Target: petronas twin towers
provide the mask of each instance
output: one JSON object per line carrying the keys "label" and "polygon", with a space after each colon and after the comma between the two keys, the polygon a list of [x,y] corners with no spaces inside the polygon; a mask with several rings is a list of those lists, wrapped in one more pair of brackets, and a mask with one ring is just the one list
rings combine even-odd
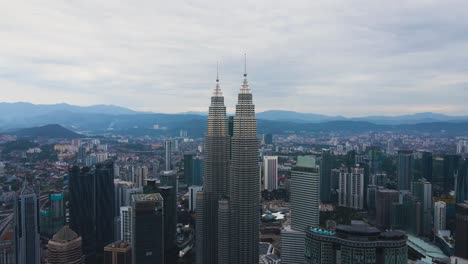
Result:
{"label": "petronas twin towers", "polygon": [[219,84],[219,79],[216,80],[216,87],[212,96],[209,110],[207,132],[205,142],[205,162],[204,191],[197,194],[197,223],[196,230],[197,264],[247,264],[258,263],[259,259],[258,251],[259,245],[259,186],[258,145],[255,110],[245,71],[242,85],[238,97],[238,101],[232,125],[233,129],[229,132],[224,99]]}

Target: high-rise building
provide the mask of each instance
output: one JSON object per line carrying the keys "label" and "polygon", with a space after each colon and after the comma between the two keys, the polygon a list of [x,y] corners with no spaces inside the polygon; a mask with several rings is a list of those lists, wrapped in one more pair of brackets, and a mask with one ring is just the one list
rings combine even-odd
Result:
{"label": "high-rise building", "polygon": [[[208,114],[207,131],[205,141],[205,155],[204,182],[202,181],[203,165],[201,161],[198,157],[193,160],[193,177],[192,184],[200,186],[203,184],[203,194],[198,194],[194,188],[190,189],[190,197],[191,201],[195,198],[197,210],[197,248],[200,247],[197,256],[197,263],[220,263],[218,259],[218,246],[221,244],[218,241],[218,212],[219,200],[226,197],[228,193],[229,159],[229,138],[226,114],[226,108],[224,104],[224,100],[219,83],[219,79],[217,76],[215,89],[211,99]],[[227,225],[230,223],[226,222],[223,224]],[[192,207],[195,203],[191,202]],[[201,204],[201,208],[197,207]],[[201,235],[198,231],[202,231]],[[200,201],[197,199],[201,197]]]}
{"label": "high-rise building", "polygon": [[410,190],[410,184],[412,181],[412,155],[413,155],[412,151],[402,150],[401,149],[398,153],[398,190]]}
{"label": "high-rise building", "polygon": [[313,226],[315,227],[319,225],[319,208],[320,198],[319,194],[320,184],[320,178],[319,167],[314,156],[298,156],[296,166],[292,167],[291,178],[291,226],[286,226],[281,232],[282,256],[282,263],[303,263],[304,259],[304,247],[305,231],[308,226]]}
{"label": "high-rise building", "polygon": [[263,142],[268,145],[274,144],[273,143],[273,135],[270,133],[266,133],[268,134],[264,134],[263,137]]}
{"label": "high-rise building", "polygon": [[159,186],[158,190],[164,201],[164,206],[163,210],[164,218],[164,249],[165,253],[166,263],[170,263],[174,256],[177,256],[176,243],[175,245],[176,240],[177,218],[177,195],[174,186]]}
{"label": "high-rise building", "polygon": [[456,226],[455,239],[456,243],[455,244],[455,256],[466,259],[468,259],[468,203],[458,203],[456,206]]}
{"label": "high-rise building", "polygon": [[96,230],[96,245],[99,252],[102,252],[104,247],[108,244],[114,241],[114,217],[116,216],[116,212],[114,212],[115,193],[114,192],[113,162],[98,163],[95,168],[95,186],[96,194],[95,192],[96,201],[95,199],[96,220],[95,224]]}
{"label": "high-rise building", "polygon": [[259,262],[259,225],[260,213],[259,209],[260,203],[258,172],[258,144],[257,129],[255,113],[255,108],[252,101],[252,97],[247,80],[247,73],[244,73],[245,77],[238,96],[238,103],[236,106],[236,113],[233,122],[233,135],[231,139],[231,156],[229,182],[230,235],[229,247],[230,251],[229,255],[230,263],[243,264],[249,264]]}
{"label": "high-rise building", "polygon": [[187,185],[188,186],[194,185],[193,184],[193,172],[194,174],[193,162],[194,154],[184,154],[184,180]]}
{"label": "high-rise building", "polygon": [[432,228],[432,215],[433,217],[432,208],[432,184],[424,178],[412,183],[412,192],[414,196],[418,198],[421,204],[421,214],[422,212],[421,221],[422,233],[427,236],[431,234]]}
{"label": "high-rise building", "polygon": [[195,157],[193,160],[193,168],[192,181],[192,185],[200,185],[200,186],[204,184],[204,176],[203,178],[204,172],[204,161],[202,157]]}
{"label": "high-rise building", "polygon": [[150,194],[140,194],[132,195],[133,220],[132,223],[133,227],[132,236],[132,255],[133,263],[143,264],[164,263],[164,236],[165,232],[163,212],[164,208],[164,202],[162,196],[158,193],[154,193]]}
{"label": "high-rise building", "polygon": [[14,231],[11,224],[7,226],[0,238],[0,263],[5,264],[15,264],[15,237]]}
{"label": "high-rise building", "polygon": [[50,205],[45,208],[40,210],[40,230],[41,236],[45,237],[50,238],[59,230],[63,227],[65,219],[64,207],[63,200],[64,196],[63,192],[59,193],[51,194],[49,196]]}
{"label": "high-rise building", "polygon": [[133,218],[132,211],[132,207],[130,206],[124,206],[120,207],[120,230],[121,240],[125,241],[130,244],[132,243],[132,222]]}
{"label": "high-rise building", "polygon": [[135,183],[134,181],[135,187],[140,188],[141,186],[141,188],[146,185],[146,181],[148,177],[148,167],[144,166],[138,166],[136,167],[135,178]]}
{"label": "high-rise building", "polygon": [[197,203],[197,192],[202,191],[203,191],[203,186],[190,186],[189,189],[189,210],[192,211],[196,211]]}
{"label": "high-rise building", "polygon": [[379,228],[383,229],[387,229],[391,227],[391,209],[393,203],[398,203],[399,199],[399,192],[395,190],[383,189],[379,189],[376,193],[376,224]]}
{"label": "high-rise building", "polygon": [[160,182],[161,186],[172,186],[177,193],[178,189],[178,183],[177,172],[173,170],[169,171],[162,171],[160,175]]}
{"label": "high-rise building", "polygon": [[423,152],[422,153],[422,178],[424,178],[430,182],[433,183],[433,157],[431,152],[427,152],[425,151]]}
{"label": "high-rise building", "polygon": [[422,235],[423,215],[422,204],[417,197],[413,195],[410,192],[406,191],[400,194],[400,201],[392,204],[391,207],[391,228],[394,230],[403,230],[414,235]]}
{"label": "high-rise building", "polygon": [[296,166],[292,167],[291,178],[291,226],[293,230],[304,231],[309,226],[319,226],[319,202],[320,204],[319,196],[320,180],[319,167],[314,156],[298,156]]}
{"label": "high-rise building", "polygon": [[171,140],[165,140],[165,169],[166,171],[170,171],[172,167],[171,160],[172,148],[172,144]]}
{"label": "high-rise building", "polygon": [[18,196],[17,200],[15,203],[15,211],[14,215],[15,219],[15,231],[16,237],[15,241],[16,245],[16,263],[21,264],[40,264],[40,245],[39,222],[39,205],[37,196],[34,192],[33,189],[25,185]]}
{"label": "high-rise building", "polygon": [[459,155],[444,155],[443,160],[443,166],[444,186],[444,190],[445,192],[449,192],[453,190],[455,190],[455,176],[458,171],[459,167],[459,163],[460,157]]}
{"label": "high-rise building", "polygon": [[104,247],[104,264],[132,264],[132,251],[131,244],[125,241],[116,241]]}
{"label": "high-rise building", "polygon": [[460,168],[456,176],[456,189],[455,187],[456,193],[456,202],[458,203],[462,203],[467,200],[468,200],[468,158],[465,159],[461,160],[460,161]]}
{"label": "high-rise building", "polygon": [[83,254],[85,255],[87,264],[91,264],[95,263],[96,253],[96,231],[95,224],[96,220],[95,203],[95,188],[94,173],[90,171],[90,167],[84,167],[81,171],[79,166],[73,166],[69,172],[70,177],[69,182],[69,189],[70,195],[69,204],[70,228],[79,234],[82,238],[82,244]]}
{"label": "high-rise building", "polygon": [[270,191],[276,190],[278,186],[278,157],[276,156],[264,156],[263,162],[264,184],[264,189]]}
{"label": "high-rise building", "polygon": [[446,211],[447,207],[445,202],[441,201],[438,201],[434,203],[434,234],[436,234],[437,235],[439,231],[446,230]]}
{"label": "high-rise building", "polygon": [[46,263],[53,264],[85,264],[85,257],[82,252],[82,238],[76,233],[67,226],[63,226],[48,242],[48,254]]}
{"label": "high-rise building", "polygon": [[356,209],[364,209],[364,168],[359,167],[359,165],[356,167],[352,167],[350,173],[346,170],[342,169],[340,172],[339,185],[338,196],[339,194],[339,201],[338,205],[341,206],[348,207]]}
{"label": "high-rise building", "polygon": [[323,202],[329,202],[331,199],[331,173],[333,164],[332,155],[331,151],[328,149],[322,149],[322,157],[320,165],[320,200]]}
{"label": "high-rise building", "polygon": [[400,231],[394,231],[382,232],[378,229],[364,224],[354,224],[349,226],[341,225],[337,226],[335,231],[330,231],[317,228],[309,228],[306,233],[305,258],[305,263],[310,264],[329,264],[340,263],[344,264],[361,263],[381,263],[406,264],[408,260],[407,237],[405,233]]}

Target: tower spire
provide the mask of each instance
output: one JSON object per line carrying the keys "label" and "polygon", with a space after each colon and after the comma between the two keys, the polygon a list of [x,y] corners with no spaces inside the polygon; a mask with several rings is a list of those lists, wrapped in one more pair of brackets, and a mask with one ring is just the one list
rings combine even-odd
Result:
{"label": "tower spire", "polygon": [[243,85],[242,83],[240,93],[245,94],[251,93],[250,92],[250,91],[247,79],[247,74],[246,57],[246,53],[244,53],[244,75]]}
{"label": "tower spire", "polygon": [[216,78],[216,86],[214,91],[213,96],[218,97],[219,97],[223,96],[221,90],[219,83],[219,65],[217,61],[217,65],[216,70],[217,71]]}

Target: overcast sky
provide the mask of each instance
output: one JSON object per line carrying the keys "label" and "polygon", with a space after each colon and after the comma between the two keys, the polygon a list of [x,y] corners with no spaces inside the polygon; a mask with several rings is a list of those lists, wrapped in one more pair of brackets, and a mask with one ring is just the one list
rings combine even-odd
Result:
{"label": "overcast sky", "polygon": [[382,114],[388,115],[429,111],[460,115],[468,113],[468,1],[422,1],[418,0],[402,1],[312,1],[257,0],[253,1],[162,1],[158,0],[138,1],[59,0],[35,1],[3,1],[0,13],[0,101],[12,102],[21,101],[36,103],[67,103],[80,105],[103,104],[115,104],[137,110],[163,112],[206,111],[215,85],[216,73],[216,61],[220,63],[220,81],[229,111],[233,110],[243,77],[243,54],[247,53],[248,78],[257,110],[280,109],[336,115],[355,116]]}

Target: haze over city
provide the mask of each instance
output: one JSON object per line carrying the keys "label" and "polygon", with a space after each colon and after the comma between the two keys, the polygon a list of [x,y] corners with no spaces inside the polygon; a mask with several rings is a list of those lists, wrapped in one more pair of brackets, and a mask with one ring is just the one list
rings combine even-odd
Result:
{"label": "haze over city", "polygon": [[219,61],[220,83],[224,93],[228,112],[233,112],[243,70],[243,54],[247,53],[247,66],[252,90],[256,95],[257,111],[281,109],[320,114],[352,116],[409,114],[428,111],[456,115],[466,115],[468,111],[468,37],[468,1],[293,1],[239,1],[221,4],[217,1],[186,1],[180,2],[134,1],[52,1],[30,4],[26,1],[10,1],[3,4],[0,13],[0,88],[3,102],[23,101],[44,104],[67,103],[79,105],[114,104],[135,110],[168,113],[191,111],[205,111],[216,80],[216,62]]}

